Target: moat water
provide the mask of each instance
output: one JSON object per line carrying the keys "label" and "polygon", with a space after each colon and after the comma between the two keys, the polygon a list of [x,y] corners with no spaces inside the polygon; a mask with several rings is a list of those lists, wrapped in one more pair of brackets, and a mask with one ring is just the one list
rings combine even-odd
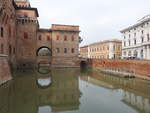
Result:
{"label": "moat water", "polygon": [[14,72],[13,75],[14,79],[5,84],[0,86],[0,113],[59,113],[150,113],[150,81],[135,79],[121,78],[102,73],[91,70],[93,69],[88,70],[70,69],[57,69],[49,70],[41,67],[38,71],[22,71]]}

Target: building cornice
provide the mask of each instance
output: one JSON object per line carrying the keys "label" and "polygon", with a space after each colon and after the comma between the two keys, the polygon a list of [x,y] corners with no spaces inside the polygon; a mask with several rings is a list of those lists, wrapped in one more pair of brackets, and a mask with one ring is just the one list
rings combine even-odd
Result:
{"label": "building cornice", "polygon": [[128,27],[120,31],[122,33],[123,33],[130,30],[135,28],[149,21],[150,21],[150,18],[146,19],[138,23]]}

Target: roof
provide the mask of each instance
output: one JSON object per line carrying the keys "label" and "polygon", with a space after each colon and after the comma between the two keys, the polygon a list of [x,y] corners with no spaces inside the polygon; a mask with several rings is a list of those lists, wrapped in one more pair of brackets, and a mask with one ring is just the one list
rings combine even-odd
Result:
{"label": "roof", "polygon": [[137,20],[139,21],[135,24],[124,29],[120,31],[122,33],[129,30],[134,29],[134,28],[139,26],[145,23],[146,22],[150,21],[150,15],[147,15],[142,18],[143,19]]}
{"label": "roof", "polygon": [[97,42],[90,44],[91,46],[94,45],[106,43],[114,42],[118,43],[122,43],[122,41],[117,39],[112,39],[114,40],[106,40],[98,42]]}
{"label": "roof", "polygon": [[23,10],[21,9],[26,10],[34,10],[38,18],[39,16],[37,8],[25,7],[17,7],[16,5],[15,9],[18,10]]}

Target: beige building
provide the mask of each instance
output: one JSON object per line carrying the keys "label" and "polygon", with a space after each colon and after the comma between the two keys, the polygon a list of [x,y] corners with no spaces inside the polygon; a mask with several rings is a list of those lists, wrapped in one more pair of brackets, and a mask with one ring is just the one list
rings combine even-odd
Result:
{"label": "beige building", "polygon": [[87,44],[86,46],[80,47],[80,57],[84,58],[88,58],[88,54],[89,50],[88,52],[89,46]]}
{"label": "beige building", "polygon": [[[105,40],[107,41],[103,41],[91,44],[88,46],[88,53],[87,57],[89,58],[102,59],[113,59],[120,58],[121,56],[121,54],[122,44],[120,40]],[[82,51],[80,51],[81,56],[83,54],[85,53]]]}

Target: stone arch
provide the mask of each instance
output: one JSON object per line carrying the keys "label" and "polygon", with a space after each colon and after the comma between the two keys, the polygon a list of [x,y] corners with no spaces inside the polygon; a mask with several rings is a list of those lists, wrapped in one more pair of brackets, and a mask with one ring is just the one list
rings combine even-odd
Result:
{"label": "stone arch", "polygon": [[81,61],[80,64],[80,68],[86,68],[87,66],[87,61]]}
{"label": "stone arch", "polygon": [[[36,52],[36,56],[46,56],[52,56],[52,52],[50,48],[46,46],[42,46],[38,48]],[[45,55],[43,52],[43,55],[42,54],[42,52],[40,55],[39,51],[40,53],[42,49],[44,50],[45,49],[46,53],[45,51]]]}

